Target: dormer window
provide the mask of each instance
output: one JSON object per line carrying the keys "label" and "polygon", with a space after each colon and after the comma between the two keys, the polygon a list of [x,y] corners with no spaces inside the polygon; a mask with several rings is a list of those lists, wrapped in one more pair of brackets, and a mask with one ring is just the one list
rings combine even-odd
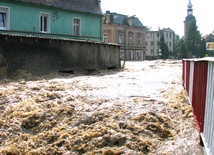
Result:
{"label": "dormer window", "polygon": [[129,17],[127,17],[127,19],[129,26],[134,26],[134,16],[136,15]]}

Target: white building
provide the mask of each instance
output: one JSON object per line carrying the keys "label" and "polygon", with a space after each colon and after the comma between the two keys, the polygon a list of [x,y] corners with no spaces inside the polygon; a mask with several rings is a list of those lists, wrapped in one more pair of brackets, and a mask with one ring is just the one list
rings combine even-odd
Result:
{"label": "white building", "polygon": [[169,28],[165,29],[164,27],[164,29],[160,29],[157,31],[147,31],[146,34],[146,59],[149,60],[154,59],[159,57],[160,49],[160,48],[159,44],[160,40],[162,34],[164,37],[165,43],[167,44],[169,51],[169,57],[173,57],[174,47],[174,31]]}

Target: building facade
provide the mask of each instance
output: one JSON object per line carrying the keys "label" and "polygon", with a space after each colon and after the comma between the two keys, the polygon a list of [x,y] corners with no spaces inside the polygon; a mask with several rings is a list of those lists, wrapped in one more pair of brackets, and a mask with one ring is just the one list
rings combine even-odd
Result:
{"label": "building facade", "polygon": [[141,61],[145,59],[145,41],[146,29],[138,18],[134,16],[130,16],[114,13],[109,12],[111,11],[106,11],[103,18],[102,32],[103,34],[103,42],[110,43],[119,44],[120,46],[120,55],[121,59],[131,61]]}
{"label": "building facade", "polygon": [[159,45],[161,36],[163,35],[164,37],[165,42],[168,47],[169,51],[169,56],[170,58],[174,58],[173,54],[174,52],[174,31],[169,28],[163,28],[165,29],[160,29],[157,31],[147,31],[146,34],[146,59],[149,60],[159,58],[161,54],[160,46]]}
{"label": "building facade", "polygon": [[101,9],[99,0],[62,0],[64,1],[55,0],[1,0],[0,7],[0,33],[6,33],[19,34],[30,35],[43,36],[65,38],[70,38],[86,40],[101,41],[102,35],[102,25],[101,23],[103,14]]}

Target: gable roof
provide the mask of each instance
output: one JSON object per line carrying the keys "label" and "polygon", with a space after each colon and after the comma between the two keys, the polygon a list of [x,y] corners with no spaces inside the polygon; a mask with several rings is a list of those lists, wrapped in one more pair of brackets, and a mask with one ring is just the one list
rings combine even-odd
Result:
{"label": "gable roof", "polygon": [[102,12],[99,2],[101,1],[97,0],[13,0],[11,1],[22,2],[32,4],[42,5],[45,6],[58,8],[67,10],[80,12],[87,13],[95,14],[99,15],[103,15]]}
{"label": "gable roof", "polygon": [[[111,15],[110,16],[111,23],[123,25],[128,25],[127,18],[129,18],[129,16],[115,13],[111,13],[107,11],[106,13]],[[143,28],[144,27],[140,20],[136,17],[133,17],[134,21],[134,26],[137,27]]]}
{"label": "gable roof", "polygon": [[214,40],[214,34],[210,33],[212,34],[209,34],[208,37],[207,35],[205,39],[206,41],[207,42],[213,42]]}

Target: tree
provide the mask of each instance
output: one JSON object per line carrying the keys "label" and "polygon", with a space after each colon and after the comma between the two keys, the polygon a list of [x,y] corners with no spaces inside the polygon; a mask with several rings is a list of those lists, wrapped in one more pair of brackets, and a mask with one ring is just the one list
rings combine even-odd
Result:
{"label": "tree", "polygon": [[159,45],[161,50],[162,55],[161,56],[162,59],[167,59],[169,56],[169,52],[167,44],[166,45],[164,37],[162,34],[161,36]]}
{"label": "tree", "polygon": [[192,53],[192,55],[196,55],[194,56],[199,57],[199,48],[201,41],[201,35],[199,31],[197,29],[196,20],[192,20],[189,24],[189,27],[187,31],[187,36],[185,41],[186,45],[187,51]]}
{"label": "tree", "polygon": [[177,47],[179,45],[180,41],[180,37],[177,33],[174,37],[174,47]]}
{"label": "tree", "polygon": [[202,39],[199,46],[198,51],[199,49],[199,55],[197,56],[202,57],[204,57],[207,53],[208,55],[208,51],[206,49],[206,40],[204,39]]}
{"label": "tree", "polygon": [[182,58],[187,58],[187,51],[186,46],[183,42],[181,45],[180,51],[181,51]]}

